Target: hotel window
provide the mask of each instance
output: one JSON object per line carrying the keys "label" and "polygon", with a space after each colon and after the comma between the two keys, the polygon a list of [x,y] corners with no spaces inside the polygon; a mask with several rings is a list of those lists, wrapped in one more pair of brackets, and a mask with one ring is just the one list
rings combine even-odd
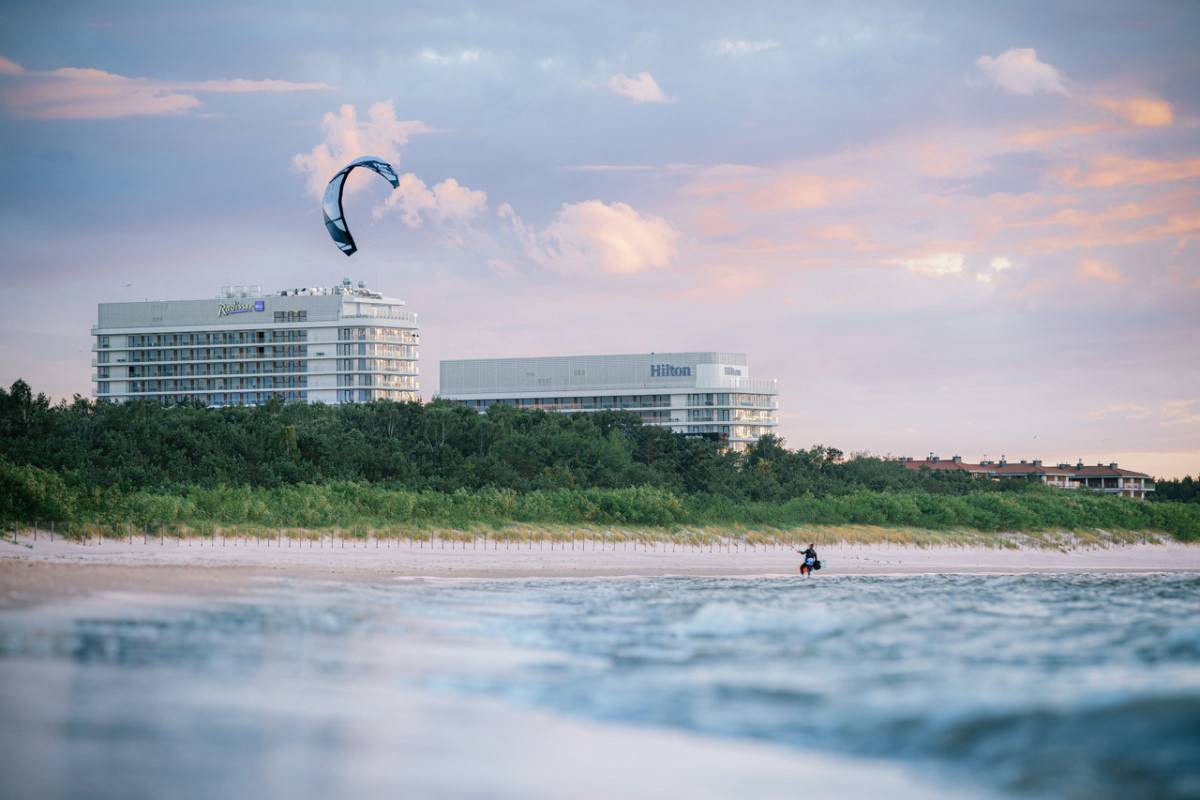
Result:
{"label": "hotel window", "polygon": [[110,336],[99,336],[99,348],[108,348],[110,345]]}

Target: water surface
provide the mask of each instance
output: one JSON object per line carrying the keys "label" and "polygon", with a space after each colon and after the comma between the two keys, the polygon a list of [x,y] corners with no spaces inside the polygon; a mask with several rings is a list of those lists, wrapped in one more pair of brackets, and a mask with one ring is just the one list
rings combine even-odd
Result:
{"label": "water surface", "polygon": [[[442,796],[505,794],[501,785],[463,783],[463,773],[432,766],[456,748],[474,708],[533,709],[625,729],[662,729],[792,751],[804,759],[816,752],[892,764],[946,786],[1016,797],[1200,797],[1200,577],[1185,574],[781,579],[404,580],[372,584],[294,582],[222,602],[139,599],[0,614],[0,680],[7,712],[0,726],[8,764],[0,793],[71,797],[314,795],[388,785],[388,759],[366,739],[387,739],[389,748],[427,760],[425,791]],[[515,732],[494,716],[479,718],[475,733],[498,725],[473,752]],[[394,769],[418,769],[412,757]]]}

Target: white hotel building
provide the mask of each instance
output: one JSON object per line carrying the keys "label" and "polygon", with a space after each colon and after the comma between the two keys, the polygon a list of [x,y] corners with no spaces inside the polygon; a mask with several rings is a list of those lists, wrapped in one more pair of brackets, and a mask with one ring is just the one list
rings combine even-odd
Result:
{"label": "white hotel building", "polygon": [[745,354],[706,352],[454,360],[440,362],[439,396],[484,411],[493,404],[561,412],[592,412],[602,410],[628,410],[640,415],[644,423],[670,428],[674,432],[710,438],[733,450],[741,450],[777,426],[777,382],[773,379],[751,377]]}
{"label": "white hotel building", "polygon": [[299,288],[264,294],[255,287],[225,287],[217,299],[99,303],[97,325],[93,328],[95,397],[117,401],[145,399],[167,402],[199,402],[212,406],[261,404],[272,398],[332,404],[388,399],[402,401],[419,399],[419,335],[416,314],[406,308],[403,300],[388,298],[348,279],[333,288]]}

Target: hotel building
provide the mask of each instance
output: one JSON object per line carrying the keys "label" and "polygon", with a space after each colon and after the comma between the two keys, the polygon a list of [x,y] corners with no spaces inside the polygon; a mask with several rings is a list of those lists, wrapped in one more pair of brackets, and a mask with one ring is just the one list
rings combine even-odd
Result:
{"label": "hotel building", "polygon": [[1086,467],[1081,460],[1075,465],[1061,463],[1055,466],[1046,466],[1039,460],[1011,462],[1002,457],[999,461],[984,460],[977,463],[965,463],[959,455],[945,460],[934,454],[925,459],[899,458],[901,464],[913,470],[950,471],[963,471],[975,477],[995,479],[1021,479],[1035,481],[1058,488],[1069,489],[1081,488],[1138,499],[1145,499],[1148,493],[1155,490],[1153,479],[1147,474],[1119,468],[1117,462]]}
{"label": "hotel building", "polygon": [[773,379],[751,377],[745,354],[709,352],[452,360],[440,362],[440,397],[464,404],[481,412],[498,403],[519,408],[574,413],[624,409],[638,414],[645,424],[663,426],[674,432],[708,438],[738,452],[777,426],[777,382]]}
{"label": "hotel building", "polygon": [[210,406],[261,404],[272,398],[332,404],[378,400],[419,400],[419,335],[416,314],[406,308],[403,300],[388,298],[348,279],[333,288],[297,288],[264,295],[257,287],[225,287],[216,299],[99,303],[97,324],[93,329],[95,397],[116,401],[147,399],[173,403],[197,401]]}

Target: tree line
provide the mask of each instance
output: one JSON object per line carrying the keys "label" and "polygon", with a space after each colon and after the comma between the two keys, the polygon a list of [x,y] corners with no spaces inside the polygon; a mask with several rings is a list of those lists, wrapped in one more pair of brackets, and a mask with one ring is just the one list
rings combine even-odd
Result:
{"label": "tree line", "polygon": [[113,403],[79,398],[54,404],[19,380],[0,394],[0,518],[14,520],[83,518],[116,522],[243,522],[262,525],[349,524],[353,521],[422,520],[438,524],[516,521],[578,523],[794,525],[812,521],[1014,530],[1043,527],[1155,527],[1182,535],[1200,535],[1200,515],[1075,492],[1062,492],[1018,481],[979,481],[961,472],[914,471],[897,462],[822,446],[790,450],[779,437],[765,436],[743,453],[725,452],[714,442],[643,424],[635,413],[616,411],[564,415],[494,405],[485,415],[453,403],[380,402],[334,406],[271,402],[261,406],[216,408],[148,402]]}
{"label": "tree line", "polygon": [[1180,479],[1165,480],[1160,478],[1156,480],[1156,491],[1151,495],[1151,499],[1158,501],[1172,501],[1200,503],[1200,475],[1195,479],[1188,475]]}
{"label": "tree line", "polygon": [[566,414],[493,406],[485,415],[451,402],[379,402],[333,406],[270,402],[264,405],[217,408],[149,402],[114,403],[80,398],[54,405],[20,380],[7,391],[0,389],[0,459],[55,472],[70,486],[85,489],[114,487],[124,490],[186,486],[278,487],[292,484],[355,481],[407,489],[445,491],[497,488],[520,491],[651,486],[682,494],[708,494],[736,501],[781,501],[806,494],[822,496],[864,489],[887,491],[914,490],[952,494],[1006,487],[980,484],[959,473],[920,474],[894,462],[866,455],[845,456],[840,449],[818,445],[807,449],[788,449],[780,438],[767,435],[742,454],[724,451],[713,441],[676,434],[657,426],[644,425],[635,413],[618,411]]}

